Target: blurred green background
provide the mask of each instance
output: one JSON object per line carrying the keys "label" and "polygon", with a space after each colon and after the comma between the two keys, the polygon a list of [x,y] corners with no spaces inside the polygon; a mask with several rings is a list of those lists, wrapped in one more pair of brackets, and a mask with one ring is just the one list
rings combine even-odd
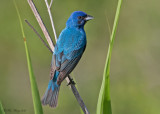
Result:
{"label": "blurred green background", "polygon": [[[113,114],[160,114],[160,58],[160,13],[159,0],[123,0],[118,28],[114,45],[111,63],[111,97]],[[80,62],[74,71],[73,74],[81,96],[91,114],[96,114],[96,109],[97,101],[101,84],[106,55],[108,47],[110,34],[107,23],[107,16],[111,27],[112,27],[114,17],[117,4],[117,0],[54,0],[54,4],[52,8],[52,12],[56,29],[58,35],[65,26],[65,23],[72,12],[76,10],[81,10],[95,17],[95,19],[87,23],[85,27],[88,41],[86,50]],[[24,47],[20,26],[16,11],[12,0],[1,0],[0,3],[0,99],[7,114],[33,114],[34,112],[30,87],[29,75],[28,72]],[[46,89],[49,79],[51,57],[50,53],[33,32],[27,25],[25,22],[23,22],[28,45],[38,86],[41,98],[42,97]],[[44,114],[80,114],[80,108],[73,94],[65,81],[64,81],[61,87],[58,106],[55,110],[47,106],[43,107]],[[16,0],[22,19],[27,19],[39,32],[44,37],[26,0]],[[34,0],[37,8],[53,39],[54,38],[44,0]]]}

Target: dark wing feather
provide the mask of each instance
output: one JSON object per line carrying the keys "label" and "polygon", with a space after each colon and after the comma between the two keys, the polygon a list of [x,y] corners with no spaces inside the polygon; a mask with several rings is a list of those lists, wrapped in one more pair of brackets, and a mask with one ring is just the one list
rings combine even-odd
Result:
{"label": "dark wing feather", "polygon": [[66,78],[67,75],[69,75],[78,63],[82,55],[79,56],[72,60],[67,62],[68,64],[63,65],[65,66],[64,68],[62,63],[63,70],[61,71],[60,72],[57,80],[57,84],[60,85],[62,81]]}
{"label": "dark wing feather", "polygon": [[73,59],[68,60],[70,59],[66,59],[61,65],[61,68],[57,71],[60,71],[57,81],[57,84],[60,85],[62,81],[66,78],[67,75],[69,75],[78,63],[85,49],[86,45],[85,46],[77,50],[75,50],[69,53],[68,57]]}
{"label": "dark wing feather", "polygon": [[[64,59],[66,60],[62,63],[58,62],[59,66],[58,64],[59,67],[56,67],[56,55],[53,55],[51,68],[50,73],[51,79],[53,79],[54,75],[56,70],[60,72],[57,80],[57,84],[60,85],[61,83],[65,78],[68,74],[70,74],[75,67],[78,63],[83,53],[84,52],[80,53],[80,55],[76,57],[73,57],[75,58],[70,60],[68,59]],[[75,50],[77,51],[72,52],[76,54],[76,52],[80,51],[79,50]]]}
{"label": "dark wing feather", "polygon": [[50,80],[52,80],[54,76],[56,70],[59,70],[61,65],[60,61],[56,61],[57,55],[53,54],[52,57],[51,67],[50,74]]}

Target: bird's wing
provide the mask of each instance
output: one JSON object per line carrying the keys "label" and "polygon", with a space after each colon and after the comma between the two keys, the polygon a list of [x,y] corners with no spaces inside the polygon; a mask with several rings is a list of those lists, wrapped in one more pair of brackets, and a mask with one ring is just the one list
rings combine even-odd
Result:
{"label": "bird's wing", "polygon": [[[73,59],[66,59],[62,64],[61,62],[61,66],[59,70],[60,71],[59,75],[57,79],[57,84],[60,85],[62,81],[66,78],[67,75],[69,75],[78,63],[85,49],[85,47],[82,48],[78,49],[80,50],[75,50],[69,54],[72,54],[69,56],[73,56],[71,58]],[[78,55],[76,54],[79,53]]]}
{"label": "bird's wing", "polygon": [[[60,62],[57,61],[56,63],[56,56],[53,52],[51,65],[50,74],[50,80],[52,80],[54,76],[56,69],[57,71],[60,67]],[[57,65],[56,66],[56,64],[57,64]]]}
{"label": "bird's wing", "polygon": [[85,46],[77,50],[75,50],[66,55],[64,55],[63,51],[59,54],[57,55],[53,54],[52,59],[51,69],[50,74],[52,80],[54,78],[54,74],[56,70],[60,72],[57,80],[57,85],[58,83],[60,84],[71,71],[72,71],[79,61],[85,49]]}
{"label": "bird's wing", "polygon": [[[64,56],[63,59],[65,56],[63,54],[63,50],[58,52],[58,48],[56,44],[55,48],[54,52],[55,51],[52,56],[51,66],[50,75],[50,79],[53,79],[54,77],[55,71],[57,70],[58,72],[61,67],[61,64],[62,56]],[[55,54],[55,52],[56,52],[56,53]]]}

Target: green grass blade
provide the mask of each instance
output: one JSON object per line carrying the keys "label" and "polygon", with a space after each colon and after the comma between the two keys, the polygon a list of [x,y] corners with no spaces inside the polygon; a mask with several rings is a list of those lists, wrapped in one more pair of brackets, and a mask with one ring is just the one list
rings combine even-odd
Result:
{"label": "green grass blade", "polygon": [[0,114],[5,114],[1,101],[0,104]]}
{"label": "green grass blade", "polygon": [[32,93],[32,97],[33,101],[35,114],[43,114],[43,112],[40,98],[38,89],[35,77],[33,71],[32,65],[28,49],[27,44],[25,39],[24,42],[26,52],[28,67],[29,72],[31,87]]}
{"label": "green grass blade", "polygon": [[113,45],[113,44],[115,37],[117,27],[118,23],[119,16],[122,2],[122,0],[119,0],[118,2],[115,18],[112,31],[110,38],[110,42],[107,55],[106,62],[104,70],[103,78],[101,87],[98,100],[97,107],[97,114],[112,114],[111,106],[110,91],[110,76],[109,78],[110,70],[110,66],[111,56]]}
{"label": "green grass blade", "polygon": [[38,89],[34,73],[33,72],[32,64],[31,61],[28,49],[26,40],[23,27],[22,21],[17,7],[15,1],[14,1],[17,12],[19,19],[19,20],[21,27],[22,33],[24,40],[25,49],[26,53],[27,61],[29,73],[31,86],[32,96],[34,108],[35,114],[43,114],[43,111],[40,98]]}

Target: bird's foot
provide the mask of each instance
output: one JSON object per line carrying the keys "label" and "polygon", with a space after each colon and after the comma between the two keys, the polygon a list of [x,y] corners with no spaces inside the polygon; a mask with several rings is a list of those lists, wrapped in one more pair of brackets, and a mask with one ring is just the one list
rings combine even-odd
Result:
{"label": "bird's foot", "polygon": [[72,78],[69,78],[70,82],[66,85],[68,86],[72,84],[73,85],[75,85],[76,84]]}

